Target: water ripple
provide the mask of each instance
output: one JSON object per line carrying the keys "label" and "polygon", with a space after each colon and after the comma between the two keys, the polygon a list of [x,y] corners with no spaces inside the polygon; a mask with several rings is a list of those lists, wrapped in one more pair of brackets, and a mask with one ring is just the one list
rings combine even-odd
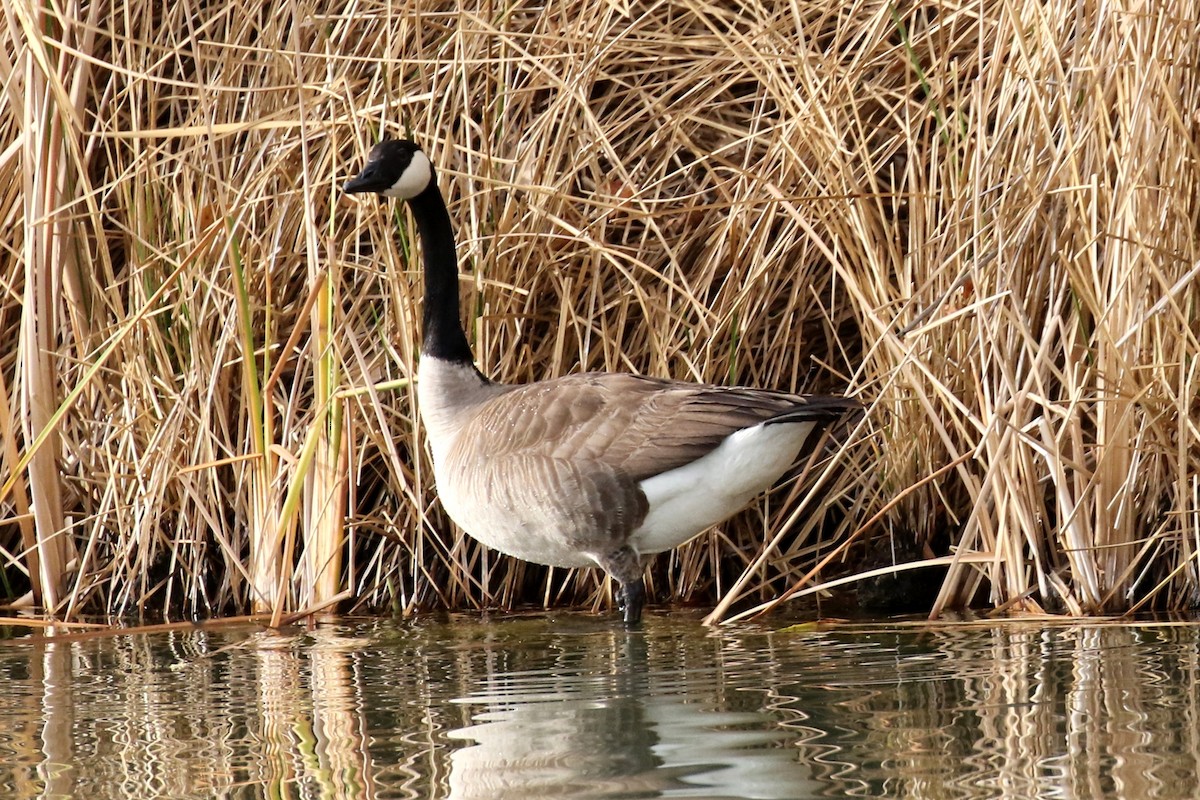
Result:
{"label": "water ripple", "polygon": [[710,631],[689,616],[653,616],[634,633],[589,615],[480,620],[469,616],[404,623],[351,620],[283,634],[251,628],[54,641],[37,636],[0,640],[0,797],[129,797],[560,798],[790,798],[851,797],[982,798],[1132,797],[1169,800],[1196,797],[1200,769],[1199,626],[1188,624],[1071,625],[851,626],[796,631],[757,627]]}

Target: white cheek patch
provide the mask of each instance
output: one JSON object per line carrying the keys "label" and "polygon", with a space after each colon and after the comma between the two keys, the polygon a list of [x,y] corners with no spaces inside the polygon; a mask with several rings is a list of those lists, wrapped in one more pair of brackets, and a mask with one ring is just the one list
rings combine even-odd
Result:
{"label": "white cheek patch", "polygon": [[419,194],[428,187],[432,174],[431,164],[424,152],[417,150],[413,152],[409,166],[401,174],[394,184],[381,193],[387,196],[407,200]]}

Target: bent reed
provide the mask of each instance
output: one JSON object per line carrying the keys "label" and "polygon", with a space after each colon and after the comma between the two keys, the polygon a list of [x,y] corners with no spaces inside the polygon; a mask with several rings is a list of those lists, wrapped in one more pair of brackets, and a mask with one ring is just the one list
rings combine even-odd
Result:
{"label": "bent reed", "polygon": [[646,586],[654,601],[716,606],[710,620],[741,618],[864,576],[915,575],[930,614],[972,603],[1010,610],[1090,614],[1192,607],[1200,596],[1200,289],[1200,4],[933,3],[575,2],[542,6],[346,4],[50,4],[0,0],[0,186],[2,304],[0,541],[4,597],[69,619],[85,613],[195,615],[355,610],[607,605],[607,582],[591,570],[553,570],[498,556],[456,533],[436,503],[428,451],[414,411],[419,269],[406,220],[381,205],[344,201],[337,189],[380,136],[417,134],[435,157],[460,244],[465,324],[483,372],[511,383],[598,369],[798,392],[853,392],[868,410],[755,507],[652,563]]}

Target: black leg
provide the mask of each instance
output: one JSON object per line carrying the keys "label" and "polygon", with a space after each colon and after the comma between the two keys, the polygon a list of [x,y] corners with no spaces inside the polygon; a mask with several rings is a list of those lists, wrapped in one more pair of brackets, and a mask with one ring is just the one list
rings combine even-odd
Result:
{"label": "black leg", "polygon": [[618,591],[624,624],[628,627],[634,627],[640,624],[645,597],[644,579],[640,577],[622,585]]}
{"label": "black leg", "polygon": [[598,561],[600,565],[619,585],[616,595],[618,606],[622,611],[624,624],[631,627],[639,625],[645,601],[645,588],[642,576],[643,568],[638,554],[629,546],[624,546]]}

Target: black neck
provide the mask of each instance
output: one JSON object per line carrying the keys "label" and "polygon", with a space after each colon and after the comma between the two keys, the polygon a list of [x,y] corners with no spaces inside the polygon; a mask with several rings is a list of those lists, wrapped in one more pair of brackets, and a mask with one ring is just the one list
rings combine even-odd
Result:
{"label": "black neck", "polygon": [[424,298],[422,355],[472,365],[473,357],[460,320],[460,301],[454,236],[450,218],[443,198],[435,183],[431,181],[429,186],[409,202],[418,226],[424,265],[425,294]]}

